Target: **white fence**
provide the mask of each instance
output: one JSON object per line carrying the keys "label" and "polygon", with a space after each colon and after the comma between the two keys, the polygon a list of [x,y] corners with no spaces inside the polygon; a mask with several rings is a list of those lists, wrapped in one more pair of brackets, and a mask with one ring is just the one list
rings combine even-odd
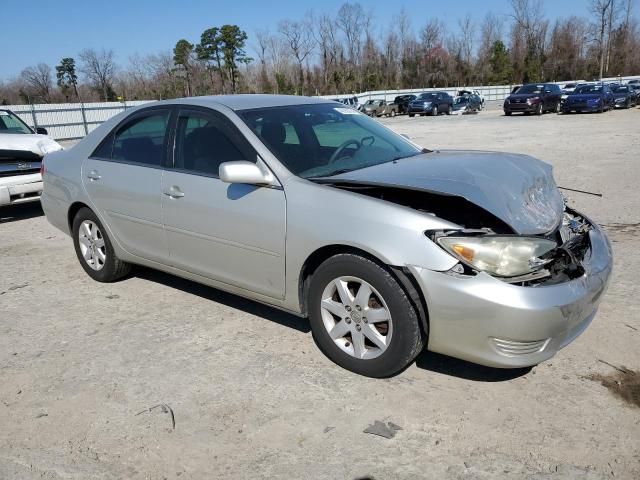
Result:
{"label": "white fence", "polygon": [[[82,138],[104,121],[128,108],[144,104],[151,101],[129,101],[125,102],[113,102],[93,103],[18,105],[1,107],[12,111],[28,124],[35,127],[42,127],[47,129],[51,137],[57,140],[72,140]],[[487,102],[497,101],[501,102],[512,90],[513,85],[502,85],[500,86],[479,86],[453,87],[437,89],[431,88],[373,91],[354,94],[325,95],[320,98],[335,99],[357,97],[361,103],[370,99],[378,99],[393,100],[396,96],[404,94],[414,94],[433,90],[446,91],[452,95],[461,89],[472,90],[478,90]],[[606,78],[602,81],[620,81],[624,82],[634,79],[640,79],[640,76]],[[561,86],[571,81],[555,82]]]}
{"label": "white fence", "polygon": [[30,126],[46,128],[50,136],[57,140],[70,140],[82,138],[107,119],[131,107],[147,103],[148,101],[130,101],[124,102],[80,103],[58,104],[14,105],[0,107],[11,110]]}

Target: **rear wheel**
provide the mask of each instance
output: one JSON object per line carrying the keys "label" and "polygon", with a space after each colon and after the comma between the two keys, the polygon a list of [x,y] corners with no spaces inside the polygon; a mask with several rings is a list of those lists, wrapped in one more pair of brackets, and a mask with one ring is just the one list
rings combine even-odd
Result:
{"label": "rear wheel", "polygon": [[431,116],[437,116],[438,114],[438,108],[437,106],[433,106],[431,110]]}
{"label": "rear wheel", "polygon": [[451,106],[449,105],[447,105],[447,108],[445,112],[446,115],[450,115],[451,113]]}
{"label": "rear wheel", "polygon": [[341,254],[330,258],[318,267],[312,277],[308,299],[310,322],[316,342],[327,357],[342,367],[360,374],[372,377],[387,377],[399,372],[414,360],[425,344],[425,338],[415,309],[405,291],[387,269],[370,259],[355,254]]}
{"label": "rear wheel", "polygon": [[75,216],[72,227],[74,245],[78,259],[85,272],[93,279],[100,282],[112,282],[130,273],[131,265],[117,258],[104,228],[94,212],[87,208],[81,208]]}

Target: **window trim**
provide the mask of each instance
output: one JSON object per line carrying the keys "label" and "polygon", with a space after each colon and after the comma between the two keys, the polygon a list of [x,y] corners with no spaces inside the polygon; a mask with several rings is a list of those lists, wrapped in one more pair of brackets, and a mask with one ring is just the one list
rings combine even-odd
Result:
{"label": "window trim", "polygon": [[[169,144],[168,142],[171,136],[173,119],[175,115],[175,106],[171,105],[157,105],[139,110],[123,118],[101,141],[88,157],[90,159],[114,163],[157,169],[163,169],[167,166],[168,154],[167,148]],[[162,148],[162,155],[159,165],[151,165],[146,163],[113,158],[113,150],[117,133],[127,124],[135,120],[140,118],[157,114],[157,112],[164,112],[168,113],[165,135]],[[103,145],[107,141],[111,141],[111,158],[105,158],[94,155]]]}
{"label": "window trim", "polygon": [[[167,171],[203,177],[219,179],[219,174],[201,172],[183,168],[176,167],[176,155],[178,128],[178,123],[180,116],[184,113],[195,113],[203,115],[209,115],[222,124],[225,134],[231,133],[229,139],[243,155],[246,148],[251,149],[251,156],[245,160],[258,164],[259,155],[253,145],[237,127],[224,113],[213,108],[194,105],[176,105],[174,115],[172,119],[171,129],[172,133],[169,148],[167,152],[167,158],[166,167]],[[237,139],[247,147],[239,146]],[[250,159],[255,157],[255,161]]]}

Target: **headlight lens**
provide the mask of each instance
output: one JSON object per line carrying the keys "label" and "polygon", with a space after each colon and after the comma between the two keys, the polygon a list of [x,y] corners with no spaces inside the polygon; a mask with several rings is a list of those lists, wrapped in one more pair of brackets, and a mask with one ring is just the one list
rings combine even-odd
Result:
{"label": "headlight lens", "polygon": [[439,237],[438,242],[441,247],[464,263],[476,269],[496,276],[509,277],[523,275],[538,270],[550,260],[539,258],[557,247],[556,243],[549,240],[530,237],[505,237],[495,236],[455,237]]}

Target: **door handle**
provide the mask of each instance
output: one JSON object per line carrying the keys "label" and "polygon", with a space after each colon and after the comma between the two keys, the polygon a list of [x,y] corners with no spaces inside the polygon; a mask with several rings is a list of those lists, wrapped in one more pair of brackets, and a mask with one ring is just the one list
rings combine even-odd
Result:
{"label": "door handle", "polygon": [[170,197],[175,199],[184,197],[185,195],[177,186],[173,186],[169,188],[169,190],[164,192],[164,194]]}
{"label": "door handle", "polygon": [[96,181],[102,178],[96,170],[92,170],[87,174],[87,178],[88,178],[92,181]]}

